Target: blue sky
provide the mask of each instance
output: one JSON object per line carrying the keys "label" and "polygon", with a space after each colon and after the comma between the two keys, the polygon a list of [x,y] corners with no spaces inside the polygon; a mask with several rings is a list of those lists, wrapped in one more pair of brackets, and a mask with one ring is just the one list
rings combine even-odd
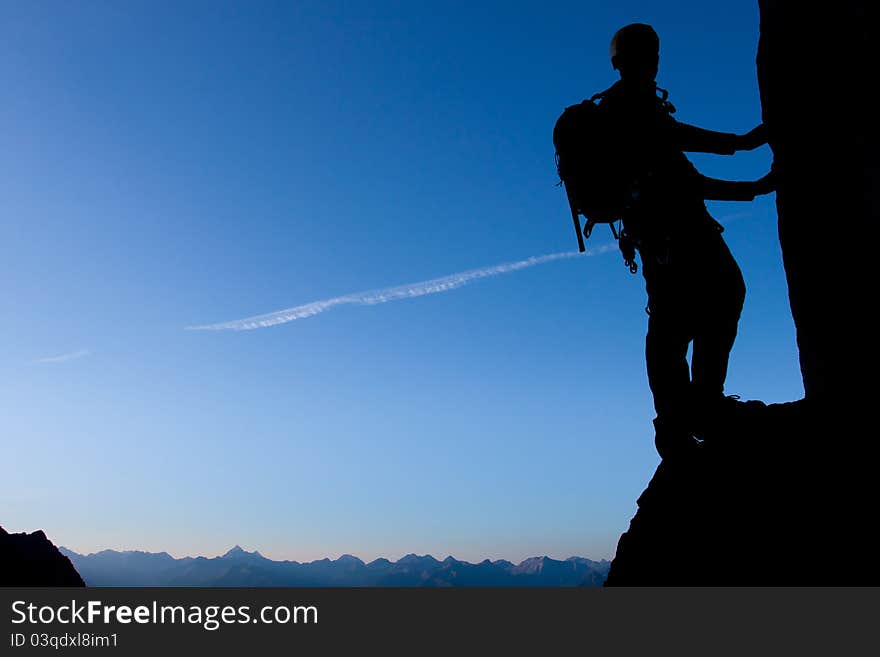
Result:
{"label": "blue sky", "polygon": [[[314,317],[252,331],[189,331],[184,328],[242,318],[363,290],[386,287],[577,248],[563,194],[556,183],[550,132],[561,109],[613,83],[607,45],[615,29],[634,20],[652,23],[662,38],[659,84],[669,89],[680,119],[709,128],[745,132],[761,120],[754,66],[758,29],[757,3],[293,2],[289,3],[0,3],[0,131],[0,197],[5,205],[0,230],[0,462],[0,523],[11,532],[44,528],[54,541],[82,552],[108,548],[214,555],[237,543],[276,558],[305,560],[351,553],[366,559],[417,552],[472,560],[540,555],[610,557],[656,464],[643,350],[646,322],[643,278],[629,275],[616,253],[553,261],[437,294],[372,306],[344,305]],[[728,379],[728,392],[774,402],[798,398],[802,393],[771,196],[749,204],[712,203],[746,279],[748,295]],[[707,175],[751,180],[767,171],[771,155],[766,147],[734,157],[692,156]],[[608,244],[611,236],[599,229],[589,246]]]}

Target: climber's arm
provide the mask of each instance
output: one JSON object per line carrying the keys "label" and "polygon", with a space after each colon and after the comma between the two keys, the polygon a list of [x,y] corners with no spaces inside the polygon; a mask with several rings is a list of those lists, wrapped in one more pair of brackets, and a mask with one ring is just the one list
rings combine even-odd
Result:
{"label": "climber's arm", "polygon": [[712,131],[676,121],[674,131],[676,141],[679,148],[684,151],[695,152],[701,152],[730,155],[739,150],[752,150],[767,142],[763,123],[744,135]]}
{"label": "climber's arm", "polygon": [[729,181],[711,178],[700,174],[699,180],[704,200],[752,201],[756,196],[772,192],[775,188],[774,175],[772,171],[756,181]]}

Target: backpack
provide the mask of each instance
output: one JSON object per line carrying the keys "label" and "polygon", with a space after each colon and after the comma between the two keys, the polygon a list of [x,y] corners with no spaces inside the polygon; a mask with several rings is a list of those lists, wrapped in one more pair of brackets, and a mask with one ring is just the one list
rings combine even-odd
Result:
{"label": "backpack", "polygon": [[[637,270],[633,246],[622,229],[615,228],[615,223],[621,220],[625,210],[632,201],[632,175],[627,169],[625,159],[618,147],[614,122],[598,101],[610,90],[605,90],[578,104],[567,107],[558,119],[553,130],[553,141],[556,153],[556,164],[561,186],[565,188],[578,240],[579,251],[585,251],[584,238],[589,238],[596,224],[608,223],[614,236],[619,242],[626,264],[633,273]],[[582,232],[578,215],[583,215],[587,221]]]}

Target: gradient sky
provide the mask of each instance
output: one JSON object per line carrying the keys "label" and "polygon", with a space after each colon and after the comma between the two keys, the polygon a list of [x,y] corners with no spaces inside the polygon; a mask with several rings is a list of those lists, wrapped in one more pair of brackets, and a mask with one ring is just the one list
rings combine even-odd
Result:
{"label": "gradient sky", "polygon": [[[333,297],[577,248],[564,196],[556,181],[550,130],[562,109],[614,83],[607,46],[615,29],[634,20],[654,24],[662,40],[659,83],[669,89],[680,120],[715,129],[745,132],[761,120],[754,62],[759,27],[756,2],[321,2],[0,2],[0,197],[4,206],[0,226],[0,523],[9,531],[45,530],[52,540],[82,553],[107,548],[215,555],[237,543],[275,558],[305,560],[350,553],[366,559],[428,553],[440,558],[610,557],[657,462],[643,352],[646,325],[644,279],[628,274],[617,252],[556,261],[474,282],[457,290],[372,306],[345,305],[314,317],[251,331],[189,331],[184,328],[246,317]],[[752,203],[712,203],[746,278],[748,295],[728,379],[728,392],[777,402],[802,395],[771,196]],[[767,171],[771,153],[766,147],[733,157],[692,156],[708,175],[752,180]],[[611,243],[602,226],[588,246]]]}

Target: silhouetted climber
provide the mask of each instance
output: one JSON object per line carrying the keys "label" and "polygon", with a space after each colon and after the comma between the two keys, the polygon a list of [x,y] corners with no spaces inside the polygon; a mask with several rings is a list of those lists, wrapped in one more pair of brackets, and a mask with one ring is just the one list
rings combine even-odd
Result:
{"label": "silhouetted climber", "polygon": [[[724,399],[724,381],[746,292],[742,274],[721,235],[723,228],[709,214],[703,200],[752,200],[754,196],[772,191],[770,175],[754,182],[721,181],[701,175],[682,151],[732,154],[738,150],[750,150],[766,143],[762,125],[743,135],[706,130],[676,121],[665,90],[658,89],[655,81],[659,63],[659,37],[649,25],[630,24],[617,32],[611,42],[611,60],[621,79],[602,95],[601,106],[612,118],[622,159],[628,165],[632,200],[623,213],[622,249],[636,248],[641,257],[648,298],[649,321],[646,342],[647,371],[656,411],[656,446],[662,458],[681,453],[698,444],[691,435]],[[689,373],[687,350],[693,342],[692,360]]]}
{"label": "silhouetted climber", "polygon": [[[873,521],[878,507],[876,418],[875,401],[880,341],[870,311],[878,289],[877,268],[869,253],[880,217],[880,133],[873,98],[880,3],[858,0],[823,3],[759,0],[761,16],[757,66],[763,121],[773,154],[779,236],[806,397],[783,403],[725,404],[707,438],[698,467],[663,461],[638,501],[639,509],[621,539],[606,583],[617,586],[676,585],[866,586],[880,583],[880,547]],[[817,566],[816,555],[840,555],[829,567]],[[757,542],[762,546],[762,559],[743,560]],[[671,573],[666,564],[676,560],[683,564]]]}

